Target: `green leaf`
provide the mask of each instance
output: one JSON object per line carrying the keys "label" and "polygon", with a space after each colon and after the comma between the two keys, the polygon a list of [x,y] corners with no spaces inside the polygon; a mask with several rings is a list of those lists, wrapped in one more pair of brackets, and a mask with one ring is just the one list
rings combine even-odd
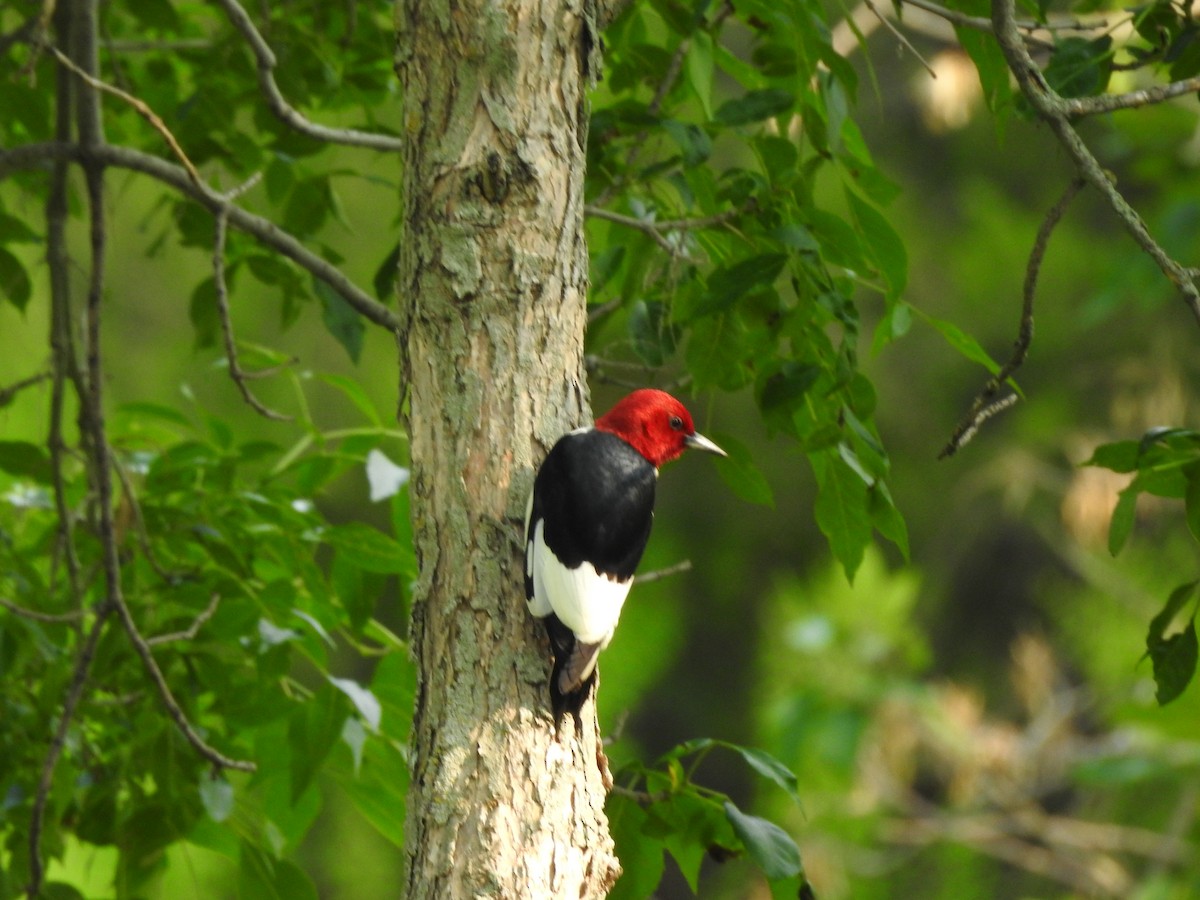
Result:
{"label": "green leaf", "polygon": [[1111,555],[1115,556],[1122,549],[1133,529],[1136,513],[1137,489],[1132,485],[1119,492],[1118,500],[1111,517],[1108,535],[1108,548]]}
{"label": "green leaf", "polygon": [[398,848],[404,848],[404,823],[409,780],[408,765],[402,752],[390,741],[368,739],[363,748],[363,759],[359,770],[355,772],[351,761],[344,760],[350,754],[349,749],[337,752],[330,767],[341,788],[350,797],[359,813],[385,838]]}
{"label": "green leaf", "polygon": [[297,237],[308,237],[323,225],[334,204],[327,174],[295,182],[284,209],[283,220],[283,227]]}
{"label": "green leaf", "polygon": [[1186,518],[1188,526],[1194,539],[1200,542],[1200,464],[1194,463],[1184,467],[1184,473],[1187,478],[1187,485],[1184,497]]}
{"label": "green leaf", "polygon": [[742,97],[725,102],[716,112],[714,117],[716,121],[729,126],[744,125],[779,115],[792,109],[795,103],[795,98],[792,92],[776,88],[769,88],[750,91]]}
{"label": "green leaf", "polygon": [[1188,685],[1193,677],[1197,666],[1198,648],[1196,625],[1194,616],[1184,630],[1156,643],[1148,648],[1156,684],[1156,699],[1160,706],[1165,705],[1178,697]]}
{"label": "green leaf", "polygon": [[45,884],[39,897],[43,900],[86,900],[86,898],[75,886],[62,882],[51,882]]}
{"label": "green leaf", "polygon": [[725,311],[744,295],[757,286],[769,286],[777,279],[787,262],[787,255],[778,253],[764,253],[742,260],[732,265],[717,268],[707,277],[707,290],[685,315],[689,320]]}
{"label": "green leaf", "polygon": [[655,300],[636,300],[630,308],[627,327],[634,350],[642,361],[653,367],[662,366],[667,358],[675,351],[679,333],[679,329],[670,322],[667,308],[662,302]]}
{"label": "green leaf", "polygon": [[308,788],[320,767],[339,738],[348,713],[344,695],[325,684],[315,692],[314,696],[291,714],[288,725],[288,742],[291,750],[290,771],[291,798],[294,804]]}
{"label": "green leaf", "polygon": [[719,433],[712,436],[713,440],[728,453],[728,457],[716,459],[717,470],[722,478],[738,497],[750,503],[773,507],[773,495],[769,484],[759,468],[755,465],[750,450],[740,441],[728,433]]}
{"label": "green leaf", "polygon": [[325,541],[335,548],[344,560],[366,571],[387,574],[403,574],[415,571],[412,548],[406,548],[397,541],[363,522],[352,522],[329,527],[324,535]]}
{"label": "green leaf", "polygon": [[606,800],[606,812],[622,871],[621,876],[608,896],[608,900],[642,900],[653,895],[661,880],[664,868],[664,843],[644,833],[649,817],[636,800],[611,792]]}
{"label": "green leaf", "polygon": [[712,141],[708,134],[700,127],[692,123],[685,123],[669,119],[662,123],[663,128],[679,146],[683,157],[685,166],[691,168],[702,164],[712,154]]}
{"label": "green leaf", "polygon": [[993,375],[1000,371],[1000,367],[980,345],[975,339],[964,332],[955,324],[929,315],[919,310],[914,310],[921,318],[941,334],[951,346],[968,359],[985,367]]}
{"label": "green leaf", "polygon": [[25,268],[15,255],[0,246],[0,291],[19,311],[24,312],[32,295],[32,284]]}
{"label": "green leaf", "polygon": [[345,376],[334,374],[321,374],[320,379],[338,390],[358,408],[373,425],[382,428],[383,422],[379,412],[359,381]]}
{"label": "green leaf", "polygon": [[599,294],[619,270],[624,259],[626,251],[624,244],[617,244],[608,247],[601,251],[592,259],[590,267],[590,288],[593,295]]}
{"label": "green leaf", "polygon": [[206,812],[214,822],[223,822],[228,818],[234,807],[234,790],[231,784],[219,774],[215,774],[202,778],[199,785],[199,793]]}
{"label": "green leaf", "polygon": [[373,277],[373,287],[377,297],[382,303],[389,304],[395,299],[396,281],[397,283],[400,248],[398,242],[385,258],[377,269]]}
{"label": "green leaf", "polygon": [[382,708],[380,701],[370,690],[349,679],[343,679],[329,676],[329,681],[351,700],[363,720],[372,731],[378,731],[381,722]]}
{"label": "green leaf", "polygon": [[907,255],[903,242],[887,220],[869,203],[852,190],[846,190],[849,206],[857,226],[863,237],[863,242],[887,285],[889,297],[896,298],[904,291],[907,279]]}
{"label": "green leaf", "polygon": [[189,305],[189,318],[194,331],[194,346],[198,349],[208,348],[216,345],[220,326],[220,321],[214,277],[207,277],[192,292]]}
{"label": "green leaf", "polygon": [[1118,473],[1128,473],[1134,471],[1137,467],[1140,454],[1140,446],[1138,441],[1128,440],[1101,445],[1096,448],[1091,456],[1083,465],[1103,467]]}
{"label": "green leaf", "polygon": [[22,441],[0,441],[0,469],[18,477],[28,478],[41,483],[48,484],[52,482],[52,468],[48,453],[39,445]]}
{"label": "green leaf", "polygon": [[871,536],[872,528],[868,505],[868,486],[836,450],[809,454],[819,485],[815,508],[816,523],[826,537],[835,556],[842,565],[848,579],[852,581]]}
{"label": "green leaf", "polygon": [[896,506],[884,481],[880,480],[874,483],[869,490],[869,509],[873,526],[881,535],[893,543],[901,552],[906,560],[910,558],[910,551],[906,521]]}
{"label": "green leaf", "polygon": [[713,118],[712,96],[714,65],[713,39],[707,32],[697,31],[692,36],[692,44],[687,53],[685,74],[688,84],[699,101],[706,120]]}
{"label": "green leaf", "polygon": [[1182,608],[1193,598],[1200,581],[1193,581],[1179,586],[1173,590],[1163,608],[1151,621],[1146,638],[1147,654],[1151,659],[1156,687],[1156,698],[1162,706],[1179,696],[1193,677],[1197,662],[1197,640],[1194,612],[1185,629],[1167,638],[1162,637]]}
{"label": "green leaf", "polygon": [[1094,96],[1105,91],[1112,71],[1112,38],[1106,34],[1093,40],[1072,36],[1058,39],[1049,62],[1042,73],[1049,85],[1063,97],[1072,98]]}
{"label": "green leaf", "polygon": [[239,900],[318,900],[318,895],[315,887],[307,875],[293,863],[286,860],[274,860],[266,853],[244,840],[239,854],[238,891]]}
{"label": "green leaf", "polygon": [[670,794],[667,798],[655,803],[647,809],[648,819],[643,831],[650,837],[660,839],[674,860],[694,893],[697,891],[701,864],[714,848],[731,847],[735,839],[719,805],[698,795],[691,789],[683,789]]}
{"label": "green leaf", "polygon": [[795,799],[799,799],[798,782],[797,777],[791,769],[766,751],[756,748],[745,747],[722,741],[721,745],[739,754],[747,764],[759,774],[783,789]]}
{"label": "green leaf", "polygon": [[724,805],[725,813],[735,833],[745,846],[750,855],[771,881],[789,878],[802,874],[803,869],[799,850],[794,840],[782,829],[770,821],[741,812],[732,802],[726,801]]}
{"label": "green leaf", "polygon": [[988,108],[994,113],[1001,113],[1009,107],[1012,95],[1011,76],[1002,52],[993,36],[966,27],[956,26],[955,32],[960,45],[967,53],[975,64]]}
{"label": "green leaf", "polygon": [[1147,645],[1161,641],[1164,633],[1178,613],[1194,593],[1200,581],[1192,581],[1179,586],[1173,590],[1163,608],[1151,621],[1147,637]]}
{"label": "green leaf", "polygon": [[344,298],[325,282],[313,276],[312,283],[314,292],[321,302],[323,310],[323,321],[328,332],[344,347],[352,362],[357,363],[360,357],[364,340],[365,326],[359,314],[348,304]]}

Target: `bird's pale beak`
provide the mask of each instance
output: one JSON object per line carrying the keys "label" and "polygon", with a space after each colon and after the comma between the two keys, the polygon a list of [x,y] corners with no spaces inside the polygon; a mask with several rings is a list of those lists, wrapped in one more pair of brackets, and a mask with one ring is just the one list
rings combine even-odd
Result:
{"label": "bird's pale beak", "polygon": [[710,440],[702,435],[695,433],[685,437],[684,442],[687,447],[725,457],[729,456],[726,452]]}

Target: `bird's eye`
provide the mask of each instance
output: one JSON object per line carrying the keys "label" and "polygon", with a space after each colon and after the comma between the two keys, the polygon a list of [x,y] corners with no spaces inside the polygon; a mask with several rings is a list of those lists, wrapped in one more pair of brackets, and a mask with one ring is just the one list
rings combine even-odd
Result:
{"label": "bird's eye", "polygon": [[681,430],[683,426],[682,418],[678,416],[671,416],[669,421],[670,427],[674,430]]}

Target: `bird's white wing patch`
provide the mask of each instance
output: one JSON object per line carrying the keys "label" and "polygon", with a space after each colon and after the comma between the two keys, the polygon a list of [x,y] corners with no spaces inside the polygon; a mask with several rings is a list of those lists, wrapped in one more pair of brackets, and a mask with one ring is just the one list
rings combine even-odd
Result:
{"label": "bird's white wing patch", "polygon": [[572,631],[578,641],[589,644],[607,645],[617,624],[623,604],[632,584],[632,578],[624,581],[615,581],[598,573],[594,566],[586,561],[574,569],[569,569],[559,561],[544,542],[544,522],[539,520],[527,552],[534,584],[534,596],[529,602],[531,613],[542,618],[552,612]]}

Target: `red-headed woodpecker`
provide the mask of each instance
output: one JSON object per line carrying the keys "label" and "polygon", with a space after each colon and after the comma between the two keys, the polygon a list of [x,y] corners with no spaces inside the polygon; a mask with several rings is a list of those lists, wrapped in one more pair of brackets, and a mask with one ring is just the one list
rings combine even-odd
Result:
{"label": "red-headed woodpecker", "polygon": [[558,440],[537,472],[526,515],[526,594],[531,614],[544,620],[554,653],[550,699],[557,714],[568,708],[576,712],[589,692],[599,653],[610,641],[651,530],[658,467],[680,456],[689,447],[724,456],[725,452],[708,439],[696,433],[691,416],[680,401],[661,390],[645,389],[631,392],[591,426],[574,430]]}

